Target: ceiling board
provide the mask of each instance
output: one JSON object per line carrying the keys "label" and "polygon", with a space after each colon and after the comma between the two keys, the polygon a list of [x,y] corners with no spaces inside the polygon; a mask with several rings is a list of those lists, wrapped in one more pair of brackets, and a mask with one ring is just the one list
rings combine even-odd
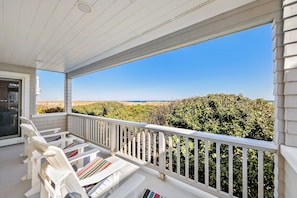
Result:
{"label": "ceiling board", "polygon": [[0,63],[5,63],[17,65],[33,67],[46,70],[62,72],[69,72],[89,65],[93,63],[124,52],[170,34],[187,27],[253,1],[254,0],[182,0],[149,0],[110,0],[106,1],[100,0],[87,0],[88,4],[92,7],[92,13],[85,13],[79,10],[77,6],[77,0],[0,0]]}

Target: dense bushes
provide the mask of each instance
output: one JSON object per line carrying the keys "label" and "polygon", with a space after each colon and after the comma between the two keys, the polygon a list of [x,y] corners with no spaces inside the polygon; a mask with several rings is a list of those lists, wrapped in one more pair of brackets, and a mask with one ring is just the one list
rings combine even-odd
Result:
{"label": "dense bushes", "polygon": [[[166,125],[182,128],[190,129],[212,133],[230,135],[245,138],[251,138],[260,140],[273,141],[273,135],[274,109],[273,104],[262,99],[253,100],[246,98],[241,95],[234,95],[216,94],[203,97],[197,97],[174,102],[170,104],[169,110],[166,116]],[[257,152],[250,149],[248,151],[248,193],[249,197],[257,197],[258,180],[257,167]],[[234,159],[233,157],[234,195],[241,197],[242,187],[242,148],[235,147],[233,151]],[[273,181],[274,177],[273,170],[273,154],[264,153],[264,183],[264,193],[265,197],[273,197]],[[221,145],[221,163],[225,165],[221,167],[221,184],[222,190],[228,192],[228,148]],[[210,171],[209,185],[215,187],[216,185],[215,165],[216,157],[215,143],[208,144],[209,152],[209,164]],[[204,143],[202,140],[199,149],[200,164],[198,172],[200,182],[204,183]],[[194,148],[189,145],[189,160],[194,158]],[[181,148],[183,156],[186,148],[183,144]],[[194,161],[190,160],[189,167],[194,166]],[[185,156],[181,157],[181,165],[184,165],[183,160]],[[185,167],[181,167],[182,172]]]}
{"label": "dense bushes", "polygon": [[274,120],[273,115],[274,115],[273,111],[274,109],[272,104],[262,99],[253,100],[246,98],[241,95],[234,95],[217,94],[213,95],[209,95],[205,97],[197,97],[174,102],[172,103],[166,116],[166,124],[170,126],[220,134],[223,134],[246,138],[252,138],[254,139],[272,141],[273,139],[273,124]]}

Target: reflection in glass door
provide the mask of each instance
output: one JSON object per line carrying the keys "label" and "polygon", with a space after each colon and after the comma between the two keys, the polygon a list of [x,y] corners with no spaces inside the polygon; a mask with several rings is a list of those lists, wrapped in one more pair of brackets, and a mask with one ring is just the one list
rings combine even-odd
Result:
{"label": "reflection in glass door", "polygon": [[21,106],[21,102],[20,98],[21,94],[21,80],[10,79],[0,78],[0,139],[5,139],[15,137],[20,137],[20,130],[18,118],[20,113]]}

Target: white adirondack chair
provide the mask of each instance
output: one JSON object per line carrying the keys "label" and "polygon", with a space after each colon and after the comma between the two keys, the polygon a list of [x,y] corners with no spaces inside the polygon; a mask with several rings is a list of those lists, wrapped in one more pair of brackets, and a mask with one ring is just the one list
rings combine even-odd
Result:
{"label": "white adirondack chair", "polygon": [[[38,130],[33,122],[25,117],[20,117],[21,123],[23,124],[27,124],[31,125],[36,133],[37,134],[44,137],[46,139],[50,139],[54,140],[62,138],[66,138],[67,134],[69,134],[69,132],[68,131],[60,132],[61,128],[55,128],[43,130]],[[24,134],[24,152],[19,156],[27,156],[29,151],[30,152],[31,152],[29,149],[29,141],[30,141],[27,136],[27,134]],[[27,163],[28,159],[24,160],[24,163]],[[61,141],[61,143],[65,142],[66,141]]]}
{"label": "white adirondack chair", "polygon": [[43,155],[47,162],[43,167],[39,177],[42,178],[41,192],[40,197],[51,197],[55,198],[60,197],[65,197],[68,193],[73,192],[79,193],[84,198],[101,196],[119,182],[119,176],[118,171],[126,165],[125,161],[119,158],[112,156],[106,159],[98,158],[94,159],[87,165],[75,172],[62,149],[48,144],[40,137],[36,136],[32,138],[32,142],[37,151],[42,155]]}
{"label": "white adirondack chair", "polygon": [[[21,178],[23,180],[32,179],[31,184],[31,189],[25,193],[25,196],[30,196],[39,192],[40,181],[38,175],[40,169],[42,156],[38,153],[36,151],[34,152],[35,149],[31,143],[32,137],[37,136],[41,138],[45,143],[46,141],[42,135],[41,137],[31,124],[21,124],[21,127],[28,140],[30,144],[27,148],[28,157],[29,159],[27,165],[27,174]],[[91,159],[95,158],[99,152],[99,150],[94,148],[87,151],[85,151],[85,148],[91,146],[87,143],[79,144],[72,146],[73,138],[62,138],[53,142],[48,143],[57,146],[63,144],[63,146],[67,144],[68,145],[65,149],[64,147],[63,150],[71,164],[75,164],[77,168],[83,166],[83,159],[87,157]]]}

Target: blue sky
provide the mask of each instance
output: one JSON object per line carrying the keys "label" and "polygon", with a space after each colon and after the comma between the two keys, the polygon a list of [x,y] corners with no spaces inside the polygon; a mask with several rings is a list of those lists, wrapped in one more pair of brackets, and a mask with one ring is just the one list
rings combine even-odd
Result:
{"label": "blue sky", "polygon": [[[78,78],[72,80],[73,92],[72,97],[73,101],[94,101],[111,100],[115,101],[136,100],[172,100],[192,97],[195,96],[202,96],[213,93],[243,94],[245,96],[253,99],[258,98],[263,98],[269,100],[273,100],[273,92],[272,33],[271,24],[255,28],[184,48],[120,66],[102,71]],[[40,79],[41,94],[38,98],[39,101],[59,100],[63,100],[63,88],[64,78],[63,74],[50,72],[38,71]]]}

